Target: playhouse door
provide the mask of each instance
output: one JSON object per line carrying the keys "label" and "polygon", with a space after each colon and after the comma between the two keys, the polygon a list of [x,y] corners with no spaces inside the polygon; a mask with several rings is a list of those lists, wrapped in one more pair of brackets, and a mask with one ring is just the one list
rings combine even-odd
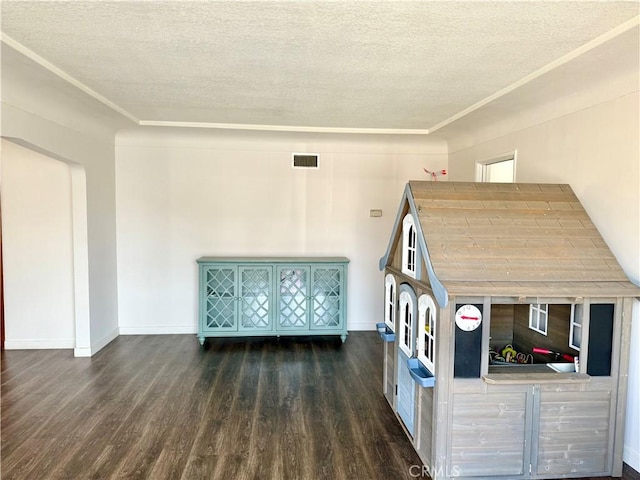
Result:
{"label": "playhouse door", "polygon": [[412,437],[414,433],[415,401],[415,391],[416,385],[410,375],[407,363],[408,359],[413,355],[415,342],[414,326],[416,301],[415,292],[407,285],[401,285],[401,291],[399,301],[399,320],[398,333],[397,337],[399,342],[398,365],[398,387],[397,412]]}

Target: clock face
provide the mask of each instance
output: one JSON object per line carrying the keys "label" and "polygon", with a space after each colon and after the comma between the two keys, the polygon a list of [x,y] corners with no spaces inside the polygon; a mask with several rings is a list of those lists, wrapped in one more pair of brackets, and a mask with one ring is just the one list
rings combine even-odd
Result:
{"label": "clock face", "polygon": [[455,323],[461,330],[466,331],[472,331],[476,329],[480,326],[482,319],[482,315],[480,311],[476,306],[472,305],[463,305],[455,312]]}

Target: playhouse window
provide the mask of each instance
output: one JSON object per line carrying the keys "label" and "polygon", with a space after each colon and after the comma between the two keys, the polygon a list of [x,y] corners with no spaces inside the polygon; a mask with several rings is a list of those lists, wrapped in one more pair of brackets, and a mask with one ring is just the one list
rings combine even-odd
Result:
{"label": "playhouse window", "polygon": [[427,295],[421,295],[418,301],[418,313],[419,317],[418,334],[417,357],[424,365],[428,369],[433,373],[435,361],[435,339],[436,317],[436,308],[433,299]]}
{"label": "playhouse window", "polygon": [[400,302],[399,300],[400,312],[399,339],[399,347],[407,356],[411,357],[413,353],[412,342],[413,318],[414,304],[410,294],[403,290],[400,295]]}
{"label": "playhouse window", "polygon": [[[573,335],[581,337],[582,333],[571,333],[571,326],[581,314],[584,306],[566,303],[533,304],[521,304],[491,304],[490,315],[489,365],[498,367],[499,373],[504,373],[511,369],[503,367],[524,364],[535,364],[566,363],[567,371],[573,371],[573,359],[580,354],[569,346]],[[532,310],[534,318],[539,318],[536,313],[541,312],[542,323],[546,324],[546,335],[541,335],[539,331],[531,328]],[[550,369],[547,373],[558,373]],[[581,325],[581,320],[577,321]]]}
{"label": "playhouse window", "polygon": [[529,328],[535,331],[544,335],[547,335],[548,319],[548,304],[531,304],[529,311]]}
{"label": "playhouse window", "polygon": [[394,276],[389,273],[385,278],[385,323],[391,330],[395,332],[395,322],[396,288],[396,284]]}
{"label": "playhouse window", "polygon": [[[567,303],[557,304],[552,303],[545,305],[509,304],[491,304],[490,310],[489,373],[514,373],[512,366],[522,364],[537,364],[535,368],[539,369],[540,364],[546,365],[545,373],[574,372],[576,356],[579,360],[579,371],[592,376],[611,376],[614,366],[614,334],[616,318],[616,305],[611,303],[571,304]],[[529,327],[530,311],[537,307],[546,307],[547,335],[543,336]],[[584,321],[589,315],[588,327]]]}
{"label": "playhouse window", "polygon": [[413,216],[409,213],[403,218],[403,240],[402,263],[402,272],[414,278],[416,277],[417,251],[416,244],[417,246],[417,234]]}

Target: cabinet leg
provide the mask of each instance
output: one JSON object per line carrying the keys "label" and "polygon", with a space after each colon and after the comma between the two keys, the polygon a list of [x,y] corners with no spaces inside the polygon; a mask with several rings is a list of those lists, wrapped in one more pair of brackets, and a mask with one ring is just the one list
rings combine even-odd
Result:
{"label": "cabinet leg", "polygon": [[345,343],[347,336],[347,334],[342,334],[340,338],[341,338],[343,344],[344,343]]}
{"label": "cabinet leg", "polygon": [[205,338],[204,336],[200,336],[198,337],[200,345],[203,346],[204,346]]}

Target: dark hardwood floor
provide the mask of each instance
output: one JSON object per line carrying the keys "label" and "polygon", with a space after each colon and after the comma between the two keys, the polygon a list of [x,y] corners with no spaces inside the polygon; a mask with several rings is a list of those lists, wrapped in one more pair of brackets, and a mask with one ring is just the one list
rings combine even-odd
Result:
{"label": "dark hardwood floor", "polygon": [[[382,345],[375,332],[353,332],[345,344],[333,338],[210,339],[203,349],[193,335],[121,336],[92,358],[73,358],[71,351],[3,351],[1,359],[1,478],[6,480],[85,479],[305,479],[415,479],[421,463],[381,393]],[[625,478],[637,478],[627,468]]]}

